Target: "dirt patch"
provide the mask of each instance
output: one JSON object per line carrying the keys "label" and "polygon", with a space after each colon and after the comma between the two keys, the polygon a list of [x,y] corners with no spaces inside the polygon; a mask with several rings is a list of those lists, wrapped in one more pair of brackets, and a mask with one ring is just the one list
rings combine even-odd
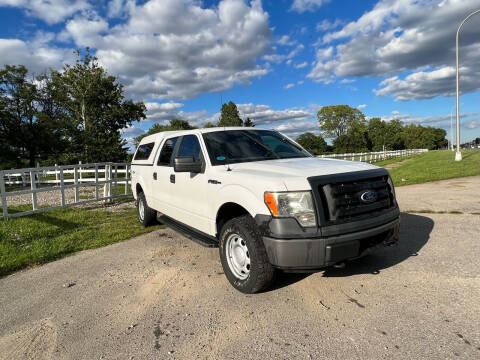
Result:
{"label": "dirt patch", "polygon": [[413,159],[406,159],[401,161],[393,163],[383,166],[387,170],[399,167],[412,160]]}
{"label": "dirt patch", "polygon": [[57,339],[57,331],[56,327],[50,319],[44,319],[37,322],[31,323],[22,330],[5,336],[0,339],[0,359],[10,360],[13,359],[34,359],[38,360],[45,359],[50,359],[56,347]]}

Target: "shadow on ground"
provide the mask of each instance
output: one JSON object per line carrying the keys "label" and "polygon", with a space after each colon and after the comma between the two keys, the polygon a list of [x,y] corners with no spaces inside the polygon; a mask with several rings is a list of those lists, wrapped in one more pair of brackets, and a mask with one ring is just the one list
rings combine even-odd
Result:
{"label": "shadow on ground", "polygon": [[[401,221],[400,238],[397,246],[379,249],[375,252],[362,258],[347,262],[346,267],[342,269],[332,268],[334,267],[326,268],[323,272],[323,277],[342,277],[360,274],[379,274],[384,269],[397,265],[412,256],[417,256],[419,251],[428,241],[432,230],[434,226],[434,221],[428,217],[406,213],[401,213]],[[272,290],[278,289],[292,284],[302,280],[311,274],[302,274],[280,273]]]}

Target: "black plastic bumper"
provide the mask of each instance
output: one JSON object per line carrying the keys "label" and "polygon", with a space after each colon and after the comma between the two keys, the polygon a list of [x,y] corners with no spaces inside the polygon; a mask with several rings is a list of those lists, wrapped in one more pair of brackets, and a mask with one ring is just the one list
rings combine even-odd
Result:
{"label": "black plastic bumper", "polygon": [[368,229],[335,236],[312,238],[298,238],[282,239],[264,236],[263,241],[271,264],[278,268],[299,271],[304,270],[306,271],[318,269],[363,256],[364,255],[379,247],[392,244],[398,241],[398,234],[400,221],[398,215],[393,221]]}

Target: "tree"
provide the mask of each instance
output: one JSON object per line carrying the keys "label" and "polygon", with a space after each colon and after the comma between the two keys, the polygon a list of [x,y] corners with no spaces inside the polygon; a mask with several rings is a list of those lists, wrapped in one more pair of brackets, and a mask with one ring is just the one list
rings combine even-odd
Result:
{"label": "tree", "polygon": [[221,127],[236,126],[243,126],[243,122],[239,115],[239,113],[236,104],[231,101],[227,102],[229,103],[223,104],[222,104],[220,120],[217,126]]}
{"label": "tree", "polygon": [[307,150],[315,155],[318,155],[327,151],[327,144],[321,136],[317,136],[311,132],[307,132],[299,136],[296,141],[303,147]]}
{"label": "tree", "polygon": [[213,123],[209,122],[207,122],[204,126],[204,128],[211,128],[216,127]]}
{"label": "tree", "polygon": [[139,136],[134,139],[135,144],[138,145],[142,139],[146,136],[165,131],[186,130],[196,129],[188,123],[188,121],[175,118],[170,120],[168,125],[154,124],[146,133]]}
{"label": "tree", "polygon": [[255,125],[252,120],[248,117],[247,118],[244,122],[243,125],[245,127],[255,127]]}
{"label": "tree", "polygon": [[406,147],[411,149],[414,148],[426,148],[431,150],[444,148],[448,142],[445,138],[446,134],[446,130],[429,127],[424,127],[420,125],[411,124],[404,127],[402,131],[402,136]]}
{"label": "tree", "polygon": [[340,153],[365,152],[369,151],[369,143],[368,139],[367,126],[363,123],[352,123],[352,124],[346,133],[339,136],[333,141],[333,144],[335,152]]}
{"label": "tree", "polygon": [[323,107],[318,111],[317,116],[319,122],[320,128],[324,133],[326,137],[338,137],[346,134],[349,128],[356,124],[365,124],[365,115],[359,110],[346,105],[334,105],[332,106],[327,106]]}
{"label": "tree", "polygon": [[57,104],[48,85],[48,80],[44,75],[32,80],[27,79],[28,70],[23,66],[6,66],[0,72],[0,137],[1,147],[0,162],[5,166],[24,166],[23,159],[27,159],[27,165],[34,167],[36,161],[60,154],[64,150],[66,142],[65,137],[64,114]]}
{"label": "tree", "polygon": [[80,57],[80,52],[76,51],[77,59],[74,66],[66,65],[62,72],[56,71],[51,71],[52,90],[63,107],[67,111],[69,120],[69,135],[71,139],[68,153],[66,155],[66,162],[73,162],[81,159],[85,162],[125,161],[127,149],[125,140],[121,138],[120,130],[133,123],[146,118],[146,108],[142,101],[136,103],[131,100],[124,100],[123,87],[114,76],[108,75],[104,69],[99,65],[96,58],[91,56],[87,47],[85,56]]}

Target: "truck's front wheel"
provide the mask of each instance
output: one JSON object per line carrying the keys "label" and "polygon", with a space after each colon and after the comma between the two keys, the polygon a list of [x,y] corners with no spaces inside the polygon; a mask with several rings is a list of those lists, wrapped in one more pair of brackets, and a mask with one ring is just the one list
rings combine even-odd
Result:
{"label": "truck's front wheel", "polygon": [[150,208],[147,204],[144,193],[142,192],[138,194],[137,201],[137,210],[138,218],[141,224],[145,227],[149,226],[155,223],[156,219],[156,211]]}
{"label": "truck's front wheel", "polygon": [[219,251],[222,265],[227,278],[233,287],[244,293],[255,293],[268,287],[273,283],[275,275],[275,270],[268,260],[268,257],[262,239],[255,222],[250,215],[240,216],[226,222],[221,231]]}

